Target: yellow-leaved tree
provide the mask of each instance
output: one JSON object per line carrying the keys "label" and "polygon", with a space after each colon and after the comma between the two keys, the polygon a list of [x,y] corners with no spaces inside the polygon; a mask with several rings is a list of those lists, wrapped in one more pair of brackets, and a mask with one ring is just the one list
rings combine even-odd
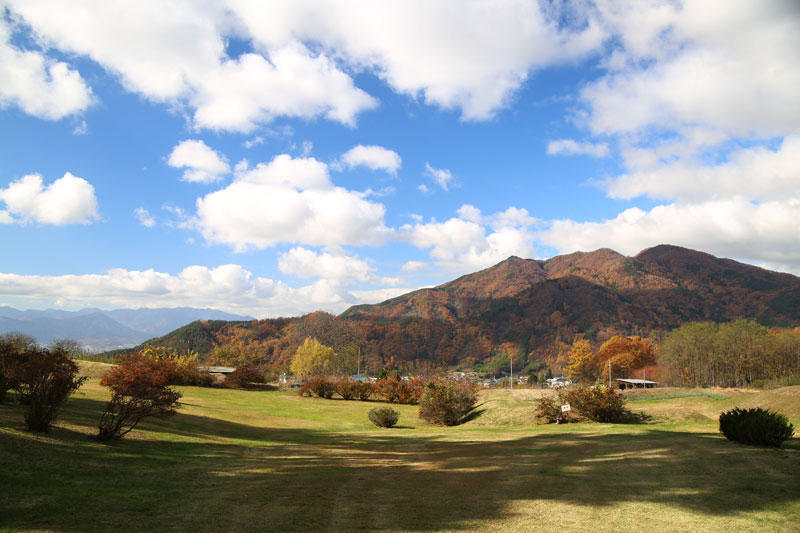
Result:
{"label": "yellow-leaved tree", "polygon": [[316,338],[308,337],[303,344],[299,346],[291,362],[290,368],[293,374],[299,379],[304,379],[316,376],[328,376],[342,373],[345,370],[341,355],[337,354],[334,349],[319,342]]}
{"label": "yellow-leaved tree", "polygon": [[585,339],[579,339],[574,341],[570,350],[567,363],[564,372],[567,377],[573,380],[585,380],[590,381],[595,378],[591,374],[591,367],[590,363],[594,355],[589,341]]}

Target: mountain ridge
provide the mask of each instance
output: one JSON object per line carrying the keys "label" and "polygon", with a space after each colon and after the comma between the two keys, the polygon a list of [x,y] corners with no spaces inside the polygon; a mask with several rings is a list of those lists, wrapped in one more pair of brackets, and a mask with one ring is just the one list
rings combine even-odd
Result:
{"label": "mountain ridge", "polygon": [[208,353],[212,347],[235,340],[238,352],[263,363],[286,364],[306,335],[332,345],[342,342],[340,333],[357,342],[370,369],[400,362],[425,361],[450,365],[482,359],[499,350],[516,354],[520,363],[536,360],[558,368],[576,335],[599,343],[615,334],[650,335],[690,321],[705,320],[721,322],[742,318],[754,318],[767,325],[800,327],[800,278],[673,245],[658,245],[628,257],[609,249],[573,253],[544,260],[510,257],[493,266],[429,288],[420,289],[376,304],[355,305],[336,317],[320,311],[300,317],[244,322],[191,323],[182,330],[148,342]]}

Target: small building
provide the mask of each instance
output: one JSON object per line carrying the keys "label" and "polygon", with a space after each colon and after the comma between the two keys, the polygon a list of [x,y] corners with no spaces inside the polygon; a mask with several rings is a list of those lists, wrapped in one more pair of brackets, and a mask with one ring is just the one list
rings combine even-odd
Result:
{"label": "small building", "polygon": [[545,380],[549,387],[554,389],[558,388],[562,388],[571,384],[573,384],[571,380],[564,377],[556,377]]}
{"label": "small building", "polygon": [[657,386],[657,382],[652,381],[644,379],[637,379],[617,378],[616,380],[620,389],[647,388],[653,388]]}

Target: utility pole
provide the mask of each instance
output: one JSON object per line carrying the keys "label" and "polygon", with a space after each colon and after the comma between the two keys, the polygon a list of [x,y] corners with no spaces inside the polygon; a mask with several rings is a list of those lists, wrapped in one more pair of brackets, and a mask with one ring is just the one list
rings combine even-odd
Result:
{"label": "utility pole", "polygon": [[360,346],[358,346],[357,365],[357,375],[360,376]]}
{"label": "utility pole", "polygon": [[511,375],[510,380],[510,387],[513,391],[513,357],[509,357],[510,361],[510,371]]}
{"label": "utility pole", "polygon": [[611,362],[609,358],[608,365],[609,384],[609,388],[613,388],[611,386]]}

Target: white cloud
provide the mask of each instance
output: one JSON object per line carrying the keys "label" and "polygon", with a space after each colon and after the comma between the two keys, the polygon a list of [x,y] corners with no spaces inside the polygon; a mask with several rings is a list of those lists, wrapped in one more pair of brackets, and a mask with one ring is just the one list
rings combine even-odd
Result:
{"label": "white cloud", "polygon": [[188,182],[210,183],[220,180],[222,176],[230,172],[230,168],[225,158],[209,147],[201,140],[184,140],[174,147],[168,159],[168,165],[177,168],[187,168],[181,179]]}
{"label": "white cloud", "polygon": [[79,136],[87,134],[89,130],[87,122],[83,119],[73,130],[73,135],[75,135]]}
{"label": "white cloud", "polygon": [[450,109],[458,109],[465,120],[481,120],[489,118],[505,105],[510,95],[526,81],[530,71],[582,57],[600,45],[604,35],[593,22],[586,25],[579,9],[566,13],[553,6],[542,8],[535,2],[488,3],[476,1],[460,1],[456,10],[449,1],[423,0],[391,3],[381,2],[334,2],[323,4],[313,1],[265,4],[246,0],[232,0],[232,4],[256,42],[268,49],[295,39],[320,43],[324,48],[333,50],[348,63],[372,69],[396,91],[416,97],[421,95],[427,103]]}
{"label": "white cloud", "polygon": [[694,203],[677,203],[656,206],[648,212],[636,207],[625,210],[615,218],[598,222],[577,222],[570,220],[558,220],[538,235],[541,241],[562,251],[591,250],[607,246],[625,254],[634,254],[645,248],[664,243],[679,245],[752,262],[768,262],[792,266],[793,272],[800,273],[800,225],[797,221],[800,210],[800,198],[796,194],[792,197],[768,202],[756,203],[744,198],[737,197]]}
{"label": "white cloud", "polygon": [[237,313],[249,314],[260,318],[297,315],[320,309],[338,313],[357,303],[372,303],[406,292],[411,289],[389,288],[350,291],[335,280],[321,279],[309,285],[295,288],[268,278],[255,276],[239,265],[228,264],[212,268],[204,266],[189,266],[176,275],[150,270],[141,271],[120,269],[112,269],[102,274],[39,276],[0,273],[0,297],[11,297],[29,302],[31,306],[52,305],[58,300],[59,305],[113,307],[172,307],[176,306],[211,307]]}
{"label": "white cloud", "polygon": [[293,43],[269,52],[269,60],[259,54],[246,54],[235,60],[224,61],[202,80],[196,80],[199,85],[196,95],[191,99],[196,109],[194,117],[196,126],[233,131],[251,131],[260,123],[266,123],[278,116],[296,117],[309,119],[320,116],[354,127],[356,115],[362,111],[374,108],[377,104],[376,100],[363,91],[355,87],[351,78],[340,70],[333,61],[321,54],[315,57],[301,44]]}
{"label": "white cloud", "polygon": [[408,272],[413,272],[418,271],[426,267],[426,263],[419,261],[407,261],[401,267],[403,271]]}
{"label": "white cloud", "polygon": [[561,139],[548,142],[547,151],[548,155],[586,155],[600,158],[609,156],[609,149],[607,144],[603,143],[579,142],[569,139]]}
{"label": "white cloud", "polygon": [[312,158],[294,158],[283,153],[267,164],[260,164],[252,169],[238,165],[234,182],[225,188],[209,194],[197,200],[197,214],[193,223],[210,243],[230,244],[238,252],[251,247],[264,248],[283,242],[325,246],[379,244],[391,233],[384,223],[385,206],[365,199],[366,194],[338,187],[330,182],[327,165]]}
{"label": "white cloud", "polygon": [[137,219],[141,225],[148,228],[153,228],[156,224],[156,220],[150,213],[147,209],[141,207],[134,209],[134,214]]}
{"label": "white cloud", "polygon": [[401,157],[395,152],[380,146],[370,145],[371,146],[357,145],[343,154],[340,159],[343,164],[349,168],[360,166],[364,166],[372,170],[384,170],[392,175],[396,175],[402,163]]}
{"label": "white cloud", "polygon": [[423,194],[429,194],[430,192],[429,188],[424,184],[421,184],[417,186],[417,190],[418,190]]}
{"label": "white cloud", "polygon": [[260,145],[264,143],[264,139],[260,136],[256,136],[251,139],[249,139],[243,143],[243,146],[248,149],[250,149],[256,146]]}
{"label": "white cloud", "polygon": [[[533,242],[534,235],[529,227],[538,222],[527,214],[527,210],[510,207],[506,211],[483,217],[473,206],[464,206],[459,211],[460,216],[443,222],[432,221],[425,223],[406,224],[400,228],[399,237],[421,249],[430,249],[430,255],[441,268],[453,273],[466,273],[493,265],[513,255],[524,257],[533,257],[535,253]],[[463,218],[464,214],[471,219]]]}
{"label": "white cloud", "polygon": [[628,199],[645,194],[651,198],[695,201],[713,198],[727,198],[735,196],[744,196],[755,199],[780,199],[797,193],[800,189],[800,135],[786,137],[777,149],[773,150],[760,146],[737,150],[728,155],[727,161],[714,165],[704,164],[690,157],[666,162],[659,161],[640,169],[611,179],[603,185],[611,197]]}
{"label": "white cloud", "polygon": [[318,253],[302,247],[295,247],[280,256],[278,263],[280,271],[286,274],[304,278],[322,278],[346,283],[359,281],[364,282],[374,281],[373,269],[367,262],[357,257],[342,255],[335,255],[328,253]]}
{"label": "white cloud", "polygon": [[[126,88],[156,102],[184,104],[193,109],[193,120],[197,127],[236,131],[249,131],[277,116],[312,118],[321,116],[352,126],[357,114],[376,105],[376,101],[363,91],[354,86],[351,78],[323,53],[315,54],[298,41],[291,39],[258,53],[246,53],[232,59],[225,54],[225,42],[229,37],[247,38],[246,32],[234,13],[223,2],[206,2],[176,1],[165,8],[161,2],[138,2],[134,10],[124,3],[105,2],[100,5],[90,0],[75,0],[66,10],[60,2],[11,0],[8,6],[29,24],[45,44],[63,51],[87,56],[118,76]],[[49,69],[55,80],[69,80],[70,70],[62,62]]]}
{"label": "white cloud", "polygon": [[[193,110],[195,126],[247,132],[277,116],[310,118],[323,117],[352,126],[358,114],[376,106],[376,100],[353,84],[352,73],[367,71],[380,77],[395,91],[446,109],[459,110],[464,120],[484,120],[495,115],[528,78],[531,71],[580,59],[599,49],[606,33],[594,20],[587,20],[581,9],[563,5],[542,7],[533,2],[488,4],[480,1],[461,2],[455,11],[450,2],[423,0],[396,3],[295,1],[288,3],[241,0],[199,2],[176,0],[166,10],[161,2],[139,2],[133,10],[125,3],[75,0],[67,8],[55,0],[10,0],[10,9],[29,23],[42,43],[62,51],[87,56],[117,76],[126,88],[157,102],[185,104]],[[253,49],[233,59],[226,54],[225,41],[230,38],[252,40]]]}
{"label": "white cloud", "polygon": [[425,164],[425,175],[433,179],[443,190],[447,191],[453,178],[452,172],[448,169],[439,169],[432,167],[427,161]]}
{"label": "white cloud", "polygon": [[57,120],[80,112],[88,108],[93,102],[92,92],[79,73],[64,62],[56,61],[37,51],[22,50],[14,46],[9,42],[12,30],[7,24],[4,6],[0,3],[0,81],[0,107],[16,106],[31,115],[48,120]]}
{"label": "white cloud", "polygon": [[800,14],[795,2],[760,3],[699,0],[687,0],[679,6],[639,2],[599,3],[600,18],[609,32],[620,36],[622,44],[607,63],[609,74],[586,86],[581,96],[590,108],[589,123],[593,131],[599,133],[620,133],[639,132],[651,127],[678,131],[685,125],[703,125],[715,128],[734,136],[754,135],[767,137],[795,133],[800,119],[800,97],[796,88],[800,82]]}
{"label": "white cloud", "polygon": [[27,175],[10,183],[6,189],[0,189],[0,201],[5,203],[6,211],[0,211],[0,222],[10,223],[10,221],[23,224],[32,221],[42,224],[60,225],[75,224],[88,224],[100,218],[94,188],[90,183],[67,172],[64,176],[45,187],[41,176],[37,174]]}

